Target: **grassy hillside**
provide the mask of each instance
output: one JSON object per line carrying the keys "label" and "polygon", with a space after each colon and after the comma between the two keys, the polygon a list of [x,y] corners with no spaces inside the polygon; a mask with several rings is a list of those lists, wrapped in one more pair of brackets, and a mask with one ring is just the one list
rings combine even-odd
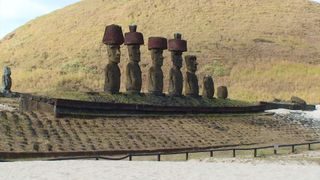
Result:
{"label": "grassy hillside", "polygon": [[[104,82],[103,69],[107,62],[106,48],[101,42],[104,29],[106,25],[114,23],[123,26],[124,33],[128,31],[128,25],[135,22],[138,26],[138,30],[144,33],[146,39],[150,36],[162,36],[170,38],[176,32],[180,32],[188,42],[188,54],[194,54],[198,56],[199,66],[199,80],[201,88],[203,74],[213,74],[217,85],[229,85],[231,99],[254,100],[270,99],[274,97],[287,99],[292,95],[300,96],[311,102],[320,102],[320,38],[320,5],[306,0],[240,0],[236,1],[226,0],[172,0],[168,1],[156,0],[152,1],[146,0],[84,0],[78,3],[31,21],[10,34],[0,41],[0,66],[7,65],[12,66],[13,90],[25,92],[61,90],[102,91]],[[145,45],[142,49],[142,60],[141,65],[144,79],[150,63],[150,55]],[[123,71],[128,60],[126,47],[122,46],[122,53],[121,65]],[[166,75],[171,65],[169,52],[165,52],[164,70]],[[165,79],[165,89],[167,89],[167,79]],[[143,84],[143,90],[146,90],[146,84]],[[126,77],[121,76],[123,83]]]}

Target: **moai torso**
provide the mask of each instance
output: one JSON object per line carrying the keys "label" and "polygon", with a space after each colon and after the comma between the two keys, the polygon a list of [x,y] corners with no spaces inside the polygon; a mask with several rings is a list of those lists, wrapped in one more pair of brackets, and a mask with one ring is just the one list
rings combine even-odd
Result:
{"label": "moai torso", "polygon": [[149,93],[151,93],[157,95],[162,95],[163,91],[163,72],[161,68],[160,67],[156,67],[152,66],[153,67],[150,67],[148,74],[149,74],[148,83],[148,89]]}
{"label": "moai torso", "polygon": [[136,62],[129,62],[127,65],[126,70],[126,74],[127,78],[126,87],[127,92],[132,93],[140,93],[142,85],[141,70],[139,64]]}
{"label": "moai torso", "polygon": [[170,70],[169,75],[169,95],[174,96],[182,96],[183,82],[183,76],[181,70],[180,70],[182,66],[182,52],[174,51],[172,53],[171,51],[171,56],[173,64],[173,66]]}
{"label": "moai torso", "polygon": [[10,93],[11,91],[12,82],[11,75],[11,70],[10,68],[6,66],[4,69],[4,73],[2,77],[2,93]]}
{"label": "moai torso", "polygon": [[203,87],[202,96],[205,98],[212,99],[214,95],[214,84],[213,80],[211,76],[205,76],[203,79]]}
{"label": "moai torso", "polygon": [[176,96],[180,96],[182,95],[183,83],[183,76],[181,70],[177,68],[174,67],[170,69],[169,76],[170,79],[169,84],[169,95]]}
{"label": "moai torso", "polygon": [[198,97],[199,95],[199,88],[198,81],[197,77],[195,73],[197,69],[197,67],[196,56],[186,56],[185,58],[187,69],[186,75],[185,78],[185,93],[187,96]]}
{"label": "moai torso", "polygon": [[199,96],[199,89],[197,76],[194,73],[186,72],[185,83],[185,94],[188,96],[195,96],[195,97]]}
{"label": "moai torso", "polygon": [[121,74],[120,69],[118,65],[119,64],[113,63],[108,63],[105,69],[105,86],[104,88],[105,92],[111,93],[112,94],[119,93],[120,85],[121,82],[120,81]]}

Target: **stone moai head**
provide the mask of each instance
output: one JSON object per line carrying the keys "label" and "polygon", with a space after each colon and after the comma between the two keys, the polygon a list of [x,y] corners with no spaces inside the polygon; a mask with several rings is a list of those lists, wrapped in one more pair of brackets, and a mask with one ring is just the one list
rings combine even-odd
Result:
{"label": "stone moai head", "polygon": [[144,43],[144,41],[143,34],[139,32],[136,32],[137,28],[137,25],[130,25],[129,28],[130,32],[126,33],[125,34],[125,42],[124,42],[128,47],[129,60],[132,62],[140,62],[141,58],[139,57],[141,56],[140,49],[140,45],[143,45]]}
{"label": "stone moai head", "polygon": [[163,58],[164,60],[163,54],[163,50],[167,49],[167,39],[162,37],[150,37],[148,40],[148,48],[151,52],[151,55],[153,66],[161,67],[163,64]]}
{"label": "stone moai head", "polygon": [[172,61],[174,66],[178,68],[179,70],[182,66],[182,52],[174,51],[172,51],[171,54]]}
{"label": "stone moai head", "polygon": [[128,45],[128,48],[129,60],[133,62],[139,62],[141,61],[141,57],[140,46],[138,45]]}
{"label": "stone moai head", "polygon": [[175,66],[180,69],[182,66],[182,53],[186,51],[187,51],[187,41],[184,40],[183,41],[180,33],[175,33],[174,35],[174,39],[170,39],[168,42],[168,50],[171,51],[171,56],[174,67]]}
{"label": "stone moai head", "polygon": [[110,62],[113,63],[118,63],[116,64],[120,63],[121,52],[120,49],[120,45],[108,45],[107,48],[108,57]]}
{"label": "stone moai head", "polygon": [[204,75],[203,82],[203,89],[202,96],[205,98],[212,99],[214,95],[214,85],[213,78],[211,76],[207,75],[205,77]]}
{"label": "stone moai head", "polygon": [[4,75],[7,76],[11,76],[11,69],[7,66],[5,66],[3,72],[4,70]]}
{"label": "stone moai head", "polygon": [[103,39],[103,43],[107,45],[107,50],[109,61],[112,63],[119,63],[120,61],[121,52],[120,51],[120,45],[124,43],[124,39],[122,31],[122,29],[120,26],[116,25],[113,24],[106,27]]}
{"label": "stone moai head", "polygon": [[185,55],[185,60],[187,68],[187,71],[191,73],[195,73],[197,70],[197,65],[198,65],[197,61],[197,57],[193,55],[187,55],[186,57]]}

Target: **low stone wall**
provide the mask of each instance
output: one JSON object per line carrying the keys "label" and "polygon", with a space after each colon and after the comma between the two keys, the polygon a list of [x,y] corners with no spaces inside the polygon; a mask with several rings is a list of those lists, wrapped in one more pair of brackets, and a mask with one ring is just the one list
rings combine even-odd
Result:
{"label": "low stone wall", "polygon": [[44,112],[52,114],[54,114],[55,110],[55,100],[41,97],[29,95],[30,94],[24,94],[20,96],[19,105],[19,110],[22,112],[26,112],[35,111]]}
{"label": "low stone wall", "polygon": [[62,99],[52,99],[41,97],[29,95],[22,95],[20,99],[20,111],[25,112],[36,111],[40,112],[44,112],[52,114],[56,117],[73,116],[81,116],[85,117],[89,116],[93,117],[106,116],[118,116],[122,115],[143,114],[155,114],[159,115],[164,114],[171,114],[169,115],[178,114],[217,114],[240,113],[253,113],[262,112],[266,109],[264,105],[260,105],[240,107],[191,107],[169,106],[148,105],[140,104],[109,103],[99,102],[93,102],[72,100]]}

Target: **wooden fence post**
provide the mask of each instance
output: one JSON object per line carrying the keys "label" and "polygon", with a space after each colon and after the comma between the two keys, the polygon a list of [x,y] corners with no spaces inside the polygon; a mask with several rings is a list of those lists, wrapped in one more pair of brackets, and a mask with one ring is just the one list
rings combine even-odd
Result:
{"label": "wooden fence post", "polygon": [[236,149],[233,149],[233,157],[236,157]]}
{"label": "wooden fence post", "polygon": [[161,154],[158,154],[157,156],[157,160],[160,161],[161,161]]}
{"label": "wooden fence post", "polygon": [[213,151],[210,151],[210,157],[213,157]]}
{"label": "wooden fence post", "polygon": [[257,149],[255,147],[254,152],[254,157],[257,157]]}
{"label": "wooden fence post", "polygon": [[296,146],[292,145],[292,153],[296,152],[295,151],[295,147]]}
{"label": "wooden fence post", "polygon": [[187,151],[186,156],[186,162],[189,158],[189,153]]}
{"label": "wooden fence post", "polygon": [[276,143],[274,146],[274,154],[277,155],[277,151],[279,147],[278,143],[277,145]]}

